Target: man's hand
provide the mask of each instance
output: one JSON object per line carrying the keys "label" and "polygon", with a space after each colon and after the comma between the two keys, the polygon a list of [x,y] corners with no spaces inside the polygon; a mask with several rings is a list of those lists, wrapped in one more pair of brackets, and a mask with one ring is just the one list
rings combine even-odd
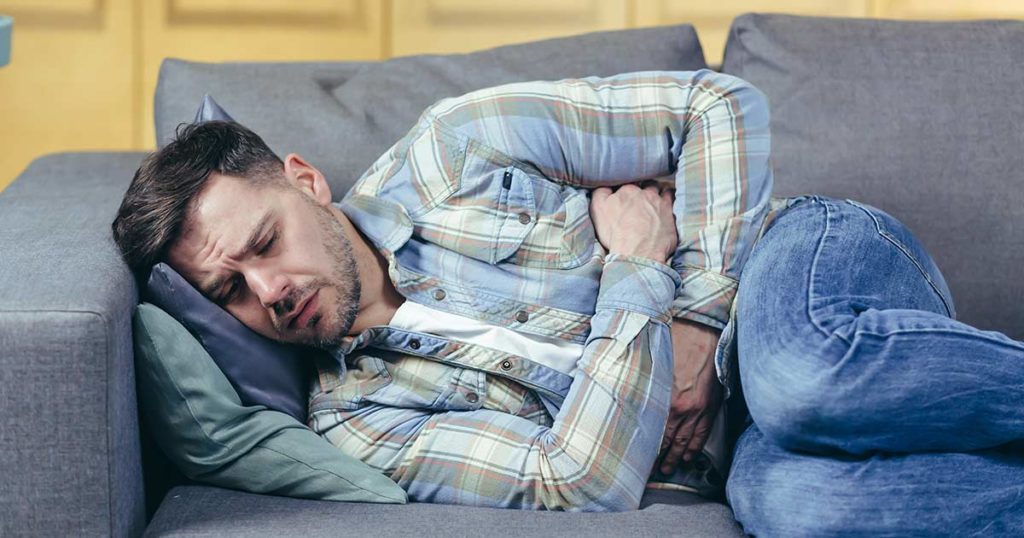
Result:
{"label": "man's hand", "polygon": [[[670,411],[662,446],[662,472],[671,473],[681,460],[689,461],[701,450],[706,442],[721,403],[722,391],[716,375],[713,359],[720,331],[699,323],[676,319],[670,328],[673,352],[673,386]],[[674,192],[671,188],[660,191],[656,184],[644,182],[639,184],[623,184],[615,190],[605,187],[593,190],[590,210],[597,237],[609,252],[642,256],[666,263],[678,244],[678,239],[672,207]]]}
{"label": "man's hand", "polygon": [[623,184],[613,192],[608,186],[595,189],[591,196],[590,213],[598,241],[611,253],[640,256],[665,263],[678,245],[678,234],[672,209],[674,189],[661,190],[653,183],[642,188],[636,184]]}
{"label": "man's hand", "polygon": [[661,448],[662,456],[660,465],[662,473],[671,474],[681,460],[688,462],[700,452],[707,440],[721,403],[722,388],[717,378],[713,359],[715,350],[721,331],[700,323],[675,318],[671,326],[674,370],[673,375],[673,385],[669,415]]}

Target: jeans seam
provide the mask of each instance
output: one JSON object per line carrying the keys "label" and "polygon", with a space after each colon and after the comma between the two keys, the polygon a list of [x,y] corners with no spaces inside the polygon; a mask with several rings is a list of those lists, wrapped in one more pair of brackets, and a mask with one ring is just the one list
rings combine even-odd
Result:
{"label": "jeans seam", "polygon": [[807,315],[815,329],[823,335],[826,339],[835,336],[842,340],[848,345],[852,345],[852,342],[848,340],[842,335],[837,332],[831,332],[820,326],[812,312],[812,308],[814,292],[814,287],[815,279],[818,273],[817,267],[821,256],[825,240],[828,238],[830,229],[831,213],[828,202],[815,195],[814,200],[821,203],[825,212],[825,228],[820,238],[816,247],[809,275],[808,290],[808,295],[806,299],[807,307]]}
{"label": "jeans seam", "polygon": [[[894,335],[908,333],[940,332],[946,334],[953,334],[974,337],[978,337],[978,333],[951,328],[945,328],[935,327],[929,328],[906,329],[897,329],[883,333],[868,330],[858,329],[856,333],[859,336],[870,336],[884,339]],[[985,341],[988,343],[996,343],[1005,345],[1011,347],[1021,347],[1015,345],[1011,342],[997,342]]]}
{"label": "jeans seam", "polygon": [[869,216],[874,223],[877,233],[885,239],[902,253],[915,266],[934,292],[939,298],[943,305],[947,313],[947,317],[953,318],[952,310],[946,299],[938,289],[930,275],[923,267],[920,262],[898,238],[894,236],[882,227],[876,216],[872,212],[852,201],[846,200]]}

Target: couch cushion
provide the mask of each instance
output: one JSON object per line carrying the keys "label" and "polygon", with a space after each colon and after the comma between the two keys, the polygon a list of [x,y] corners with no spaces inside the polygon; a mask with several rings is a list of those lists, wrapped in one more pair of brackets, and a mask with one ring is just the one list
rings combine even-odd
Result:
{"label": "couch cushion", "polygon": [[349,62],[300,64],[248,63],[207,64],[168,59],[162,66],[155,101],[156,138],[161,146],[171,140],[178,123],[193,121],[195,106],[206,92],[212,95],[241,123],[257,132],[280,156],[297,151],[326,174],[337,202],[357,178],[383,153],[413,126],[421,111],[439,99],[506,82],[612,74],[653,69],[687,70],[705,67],[702,50],[691,25],[600,32],[508,46],[468,54],[404,56],[383,62]]}
{"label": "couch cushion", "polygon": [[1024,83],[1024,21],[920,22],[747,14],[733,21],[722,70],[750,81],[769,96],[772,112],[773,157],[776,195],[817,193],[863,201],[889,212],[908,225],[931,252],[952,290],[959,320],[976,326],[997,330],[1018,339],[1024,338],[1024,310],[1019,306],[1024,290],[1017,276],[1024,259],[1024,133],[1024,102],[1019,95]]}
{"label": "couch cushion", "polygon": [[374,537],[406,536],[451,538],[496,533],[503,537],[586,537],[659,536],[716,537],[745,536],[726,505],[709,501],[688,493],[649,490],[637,511],[613,513],[576,513],[516,510],[418,503],[395,505],[336,503],[259,495],[201,486],[175,487],[170,491],[147,529],[146,536],[214,536],[218,537],[263,536],[297,537],[331,535]]}
{"label": "couch cushion", "polygon": [[404,503],[407,495],[396,483],[359,460],[342,452],[292,417],[261,405],[245,406],[220,370],[199,343],[172,317],[151,304],[143,303],[137,307],[134,319],[135,361],[141,412],[154,427],[153,433],[162,450],[189,477],[206,483],[248,491],[323,500]]}

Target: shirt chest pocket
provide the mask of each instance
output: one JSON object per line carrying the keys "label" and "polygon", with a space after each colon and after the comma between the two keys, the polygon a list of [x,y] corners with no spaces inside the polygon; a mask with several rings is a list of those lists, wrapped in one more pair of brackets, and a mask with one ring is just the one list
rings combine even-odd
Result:
{"label": "shirt chest pocket", "polygon": [[594,253],[597,241],[589,213],[589,201],[585,190],[557,184],[542,177],[535,177],[514,165],[498,166],[467,156],[460,187],[447,199],[422,215],[413,217],[418,233],[426,240],[462,254],[492,264],[509,263],[521,266],[557,269],[571,269],[585,264]]}
{"label": "shirt chest pocket", "polygon": [[336,369],[326,362],[320,365],[319,378],[319,389],[314,395],[310,409],[311,413],[325,409],[358,409],[374,395],[391,385],[393,380],[381,359],[373,356],[364,354],[347,360],[347,366],[340,376]]}
{"label": "shirt chest pocket", "polygon": [[374,347],[371,354],[362,354],[346,360],[347,366],[345,374],[340,377],[328,367],[329,362],[322,363],[319,382],[320,389],[314,395],[311,412],[333,409],[355,410],[367,405],[376,404],[405,408],[426,409],[438,411],[467,411],[481,408],[515,414],[523,409],[527,388],[508,380],[490,377],[483,371],[455,366],[427,358]]}
{"label": "shirt chest pocket", "polygon": [[428,409],[439,411],[469,411],[483,408],[515,414],[523,407],[526,389],[520,385],[503,380],[490,378],[485,372],[468,368],[459,367],[422,357],[405,354],[390,350],[376,350],[383,360],[379,364],[384,368],[391,384],[366,396],[365,401],[396,407]]}

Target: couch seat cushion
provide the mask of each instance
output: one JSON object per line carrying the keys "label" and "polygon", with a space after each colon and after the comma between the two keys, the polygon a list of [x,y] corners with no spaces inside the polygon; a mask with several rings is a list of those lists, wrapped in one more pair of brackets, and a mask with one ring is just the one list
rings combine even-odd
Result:
{"label": "couch seat cushion", "polygon": [[318,501],[253,494],[206,486],[178,486],[168,493],[146,531],[146,537],[168,536],[213,537],[251,536],[351,536],[381,538],[394,536],[437,537],[449,538],[495,534],[505,538],[519,537],[548,537],[657,536],[718,537],[745,536],[725,504],[708,501],[689,493],[649,490],[638,511],[613,513],[576,513],[515,510],[418,503],[390,505]]}

